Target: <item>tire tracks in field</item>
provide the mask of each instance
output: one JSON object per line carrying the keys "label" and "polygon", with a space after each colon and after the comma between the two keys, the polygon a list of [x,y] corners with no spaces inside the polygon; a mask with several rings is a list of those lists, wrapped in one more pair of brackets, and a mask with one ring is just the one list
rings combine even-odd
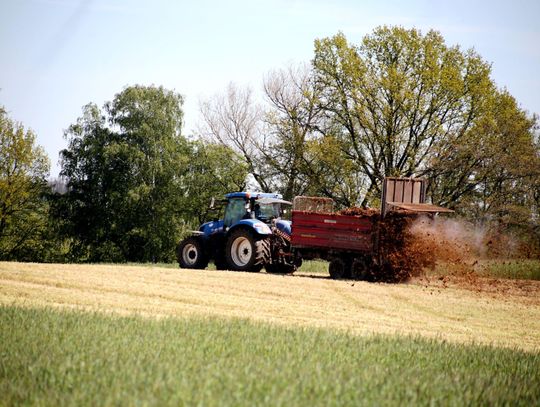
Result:
{"label": "tire tracks in field", "polygon": [[350,290],[345,285],[334,285],[329,287],[342,298],[361,309],[372,311],[382,316],[385,316],[390,319],[399,319],[401,313],[403,313],[403,308],[409,309],[409,318],[413,318],[410,322],[421,326],[423,322],[422,314],[438,320],[443,323],[449,323],[452,325],[456,322],[463,322],[468,318],[461,316],[454,316],[442,313],[435,308],[420,304],[412,299],[402,295],[390,292],[386,294],[393,300],[397,301],[398,305],[391,309],[386,308],[383,306],[374,306],[370,305],[364,300],[359,299],[357,295],[352,294]]}
{"label": "tire tracks in field", "polygon": [[[50,282],[44,281],[26,281],[11,279],[1,278],[0,282],[11,282],[13,287],[21,286],[21,285],[29,287],[40,288],[46,287],[49,288],[58,289],[70,292],[76,291],[82,293],[107,294],[121,294],[119,295],[140,298],[150,298],[148,299],[158,298],[166,301],[192,305],[205,305],[204,302],[198,301],[191,301],[186,299],[159,294],[151,294],[138,291],[125,290],[101,288],[98,289],[87,286],[85,286],[61,283],[63,284],[50,284]],[[73,305],[77,305],[76,303],[72,303]]]}
{"label": "tire tracks in field", "polygon": [[391,293],[390,296],[395,300],[408,305],[416,311],[422,312],[429,316],[434,316],[440,319],[446,319],[452,321],[459,322],[463,322],[467,318],[460,316],[452,316],[447,314],[443,314],[439,311],[432,307],[427,306],[416,302],[412,299],[399,294]]}

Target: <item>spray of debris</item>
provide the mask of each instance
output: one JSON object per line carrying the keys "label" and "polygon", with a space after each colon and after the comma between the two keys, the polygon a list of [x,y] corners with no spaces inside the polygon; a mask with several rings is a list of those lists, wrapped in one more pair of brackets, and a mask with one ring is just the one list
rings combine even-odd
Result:
{"label": "spray of debris", "polygon": [[[372,268],[371,281],[401,282],[417,276],[427,281],[434,279],[444,286],[451,279],[474,289],[481,287],[487,283],[481,277],[484,265],[483,260],[519,257],[527,257],[527,248],[520,246],[512,236],[498,230],[488,229],[460,219],[438,216],[424,215],[408,211],[391,211],[383,220],[379,210],[353,207],[342,210],[337,214],[351,216],[370,217],[374,223],[379,225],[378,234],[378,241],[380,265]],[[444,266],[437,268],[437,273],[432,273],[438,264]],[[492,280],[487,284],[493,284]]]}

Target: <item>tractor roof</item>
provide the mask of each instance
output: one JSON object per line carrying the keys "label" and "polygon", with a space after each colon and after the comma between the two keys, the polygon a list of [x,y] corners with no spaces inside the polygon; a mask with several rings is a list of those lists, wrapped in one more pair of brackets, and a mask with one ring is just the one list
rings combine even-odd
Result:
{"label": "tractor roof", "polygon": [[269,198],[282,199],[282,195],[280,194],[273,193],[251,192],[232,192],[234,193],[229,193],[224,196],[228,199],[233,198],[241,198],[245,199],[254,198],[256,199],[261,198]]}

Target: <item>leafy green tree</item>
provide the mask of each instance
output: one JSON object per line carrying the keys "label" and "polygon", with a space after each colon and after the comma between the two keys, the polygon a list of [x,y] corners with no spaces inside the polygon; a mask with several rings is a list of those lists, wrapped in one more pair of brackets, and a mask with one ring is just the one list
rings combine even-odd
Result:
{"label": "leafy green tree", "polygon": [[181,199],[179,184],[180,176],[185,172],[189,158],[189,145],[180,132],[182,121],[182,96],[159,87],[132,86],[116,95],[113,101],[105,104],[104,113],[96,106],[92,104],[86,106],[80,119],[66,131],[69,147],[61,152],[62,162],[62,176],[67,177],[69,192],[59,207],[65,211],[70,221],[67,232],[76,237],[79,244],[77,256],[80,260],[95,261],[167,261],[172,259],[182,221]]}
{"label": "leafy green tree", "polygon": [[0,107],[0,260],[38,261],[42,259],[46,250],[47,222],[47,204],[44,198],[47,190],[47,178],[49,170],[49,160],[43,149],[35,143],[36,135],[30,130],[25,130],[21,124],[15,122],[8,117],[4,109]]}
{"label": "leafy green tree", "polygon": [[364,205],[371,203],[380,195],[381,182],[384,176],[399,176],[424,175],[434,154],[460,144],[487,109],[489,100],[495,88],[490,78],[490,65],[472,50],[464,52],[457,47],[448,47],[439,33],[431,30],[423,36],[419,30],[396,27],[380,27],[364,38],[360,46],[349,45],[343,34],[315,41],[315,56],[313,62],[316,80],[321,92],[320,102],[327,116],[322,132],[333,134],[339,142],[343,155],[353,161],[357,171],[365,180]]}
{"label": "leafy green tree", "polygon": [[68,148],[61,152],[62,176],[66,178],[68,191],[65,195],[57,195],[54,204],[54,211],[57,218],[68,220],[63,224],[65,236],[73,236],[72,259],[86,261],[119,261],[124,259],[122,244],[126,231],[124,222],[118,220],[123,219],[124,212],[129,213],[129,208],[123,203],[133,181],[130,175],[129,150],[119,135],[108,128],[106,117],[95,104],[88,104],[83,109],[83,116],[67,129]]}
{"label": "leafy green tree", "polygon": [[174,249],[184,231],[195,226],[204,215],[212,194],[218,196],[243,186],[246,174],[244,166],[236,164],[237,156],[228,148],[188,140],[181,134],[182,118],[182,97],[161,87],[130,86],[126,88],[105,105],[103,111],[92,103],[84,107],[82,116],[66,132],[69,144],[67,149],[61,152],[62,162],[62,175],[68,179],[68,194],[56,196],[55,211],[57,217],[70,219],[64,225],[64,235],[73,237],[72,256],[79,261],[116,261],[169,262],[174,260]]}
{"label": "leafy green tree", "polygon": [[130,228],[126,231],[124,252],[128,253],[127,258],[139,261],[158,261],[171,260],[174,253],[173,249],[178,241],[182,218],[190,215],[183,210],[181,191],[182,187],[180,175],[188,170],[190,147],[187,141],[181,134],[183,114],[181,107],[183,102],[182,96],[163,88],[132,86],[117,95],[112,102],[107,104],[106,108],[110,116],[110,123],[117,127],[129,159],[131,181],[128,196],[127,208],[131,211],[124,214],[123,219],[128,221]]}
{"label": "leafy green tree", "polygon": [[539,150],[534,140],[534,130],[536,119],[529,116],[519,108],[515,99],[506,91],[496,91],[490,101],[489,110],[475,122],[470,132],[457,143],[441,151],[432,157],[428,171],[431,179],[431,193],[438,202],[463,208],[463,212],[473,212],[477,218],[494,217],[501,220],[513,208],[517,210],[512,217],[517,223],[527,221],[521,216],[527,213],[526,218],[530,218],[532,206],[526,202],[533,202],[534,183],[540,178],[540,161]]}
{"label": "leafy green tree", "polygon": [[208,213],[209,204],[212,198],[221,199],[225,193],[245,190],[248,171],[248,165],[242,160],[241,156],[230,148],[221,144],[197,141],[193,143],[188,169],[182,182],[183,186],[184,206],[189,213],[192,221],[191,227],[195,228],[201,223],[208,220],[209,212]]}

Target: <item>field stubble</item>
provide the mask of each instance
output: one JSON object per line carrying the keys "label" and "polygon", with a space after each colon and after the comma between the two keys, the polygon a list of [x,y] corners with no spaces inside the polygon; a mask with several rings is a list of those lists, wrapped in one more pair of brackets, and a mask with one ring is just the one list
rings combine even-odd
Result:
{"label": "field stubble", "polygon": [[209,316],[242,318],[293,326],[310,326],[342,330],[357,334],[386,334],[417,335],[448,340],[454,342],[487,344],[537,351],[540,347],[540,282],[534,281],[521,282],[519,287],[506,290],[489,290],[475,291],[437,279],[434,283],[426,284],[424,280],[414,280],[408,284],[393,285],[346,281],[334,281],[320,275],[301,273],[297,276],[283,276],[206,270],[198,271],[148,267],[109,265],[76,265],[0,263],[0,304],[34,307],[49,306],[128,314],[138,314],[151,317],[178,316]]}

